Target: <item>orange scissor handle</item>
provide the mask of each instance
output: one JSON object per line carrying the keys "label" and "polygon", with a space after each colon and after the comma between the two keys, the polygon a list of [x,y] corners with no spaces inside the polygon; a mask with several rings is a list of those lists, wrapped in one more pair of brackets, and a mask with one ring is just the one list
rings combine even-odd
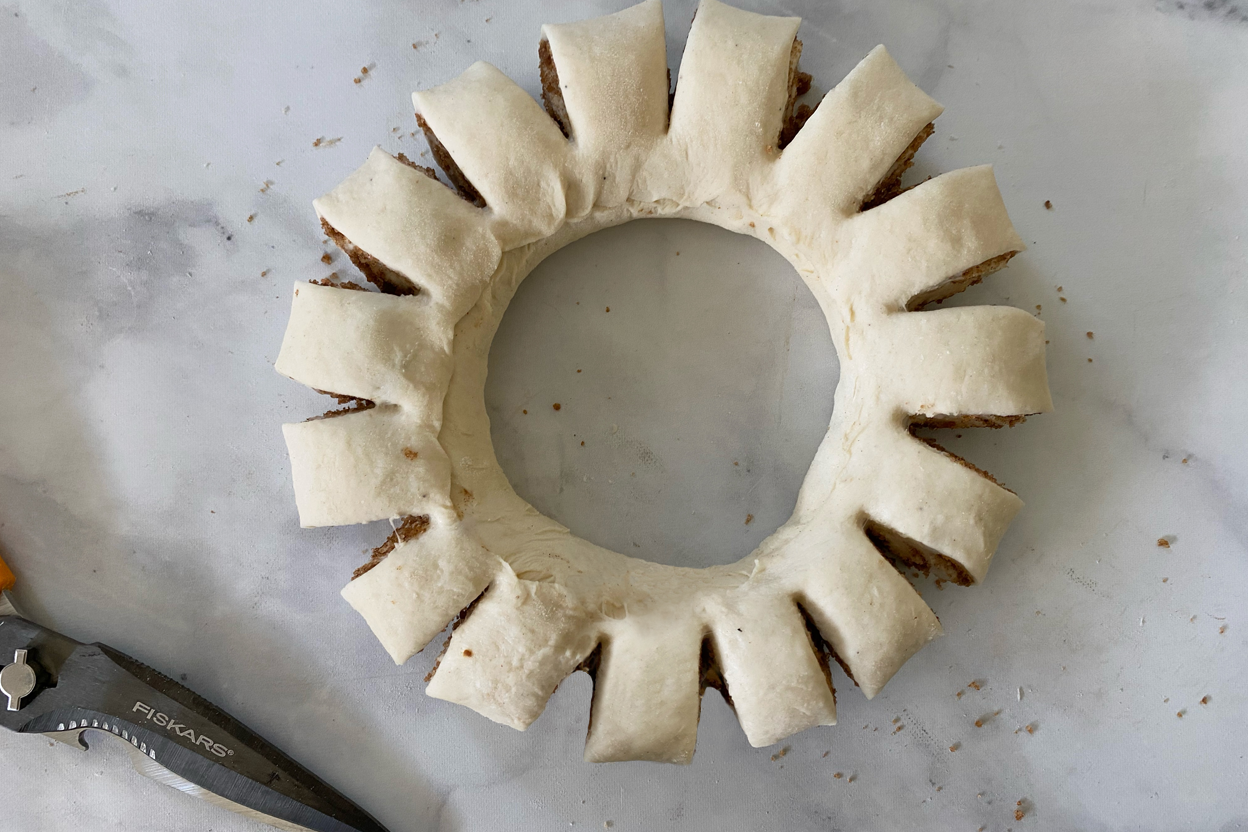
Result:
{"label": "orange scissor handle", "polygon": [[5,563],[2,557],[0,557],[0,590],[7,590],[13,588],[16,582],[15,576]]}

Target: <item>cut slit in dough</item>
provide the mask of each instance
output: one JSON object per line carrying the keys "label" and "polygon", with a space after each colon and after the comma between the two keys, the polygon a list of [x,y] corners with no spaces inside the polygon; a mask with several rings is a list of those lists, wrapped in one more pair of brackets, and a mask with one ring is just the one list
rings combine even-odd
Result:
{"label": "cut slit in dough", "polygon": [[[936,617],[886,555],[907,565],[937,569],[962,584],[980,581],[1021,500],[988,476],[912,436],[911,425],[1000,425],[1052,409],[1045,372],[1043,323],[1019,309],[987,306],[915,312],[976,282],[1022,250],[989,167],[959,169],[902,192],[899,178],[942,108],[911,83],[879,46],[812,110],[795,105],[795,88],[809,83],[796,68],[798,19],[761,16],[703,0],[693,22],[671,106],[660,0],[650,0],[609,17],[544,27],[541,54],[549,113],[490,64],[477,63],[452,82],[414,94],[422,125],[464,198],[421,170],[380,150],[315,207],[333,238],[374,270],[383,294],[300,283],[276,369],[294,380],[375,406],[285,427],[301,524],[308,527],[408,518],[387,547],[343,591],[397,663],[407,661],[467,607],[430,680],[428,695],[460,703],[519,730],[533,723],[562,679],[580,667],[592,670],[594,690],[586,759],[688,762],[694,751],[701,696],[708,684],[725,690],[752,745],[766,745],[811,726],[835,723],[835,700],[826,667],[834,659],[871,698],[913,653],[941,632]],[[830,428],[805,478],[793,517],[736,564],[694,570],[645,562],[589,544],[517,497],[495,459],[483,395],[490,341],[518,284],[545,256],[578,238],[639,217],[679,217],[708,222],[764,241],[788,259],[822,304],[840,360],[841,373]]]}

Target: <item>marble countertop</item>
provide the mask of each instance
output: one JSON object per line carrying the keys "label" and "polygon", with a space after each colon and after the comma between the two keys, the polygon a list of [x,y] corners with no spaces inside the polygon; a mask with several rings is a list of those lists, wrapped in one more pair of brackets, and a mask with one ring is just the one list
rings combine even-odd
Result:
{"label": "marble countertop", "polygon": [[[1018,492],[1026,502],[982,587],[919,585],[947,631],[868,703],[838,671],[840,724],[752,750],[722,699],[708,694],[692,766],[581,763],[591,682],[576,673],[526,734],[422,694],[431,654],[396,668],[337,592],[387,527],[298,529],[280,424],[324,411],[326,400],[273,372],[294,282],[352,269],[324,243],[309,203],[355,168],[374,144],[420,158],[409,91],[449,79],[475,59],[489,60],[536,93],[539,23],[587,17],[625,4],[397,0],[248,3],[7,0],[0,14],[0,542],[31,616],[74,637],[110,643],[206,695],[347,793],[395,831],[512,829],[1233,830],[1248,824],[1248,239],[1248,8],[1231,0],[1093,3],[751,1],[757,11],[802,15],[803,64],[824,91],[881,41],[918,84],[947,107],[911,178],[991,161],[1028,252],[955,303],[1010,303],[1046,320],[1055,411],[1009,431],[967,431],[949,444]],[[786,517],[832,407],[836,357],[808,290],[763,244],[687,222],[665,220],[605,231],[552,256],[522,288],[493,349],[488,397],[500,459],[522,495],[593,541],[668,563],[724,563],[742,556]],[[0,735],[0,826],[7,830],[257,830],[264,828],[139,777],[110,742],[81,753],[38,736]],[[694,8],[690,0],[666,3],[670,62],[675,69]],[[572,402],[557,421],[546,402]]]}

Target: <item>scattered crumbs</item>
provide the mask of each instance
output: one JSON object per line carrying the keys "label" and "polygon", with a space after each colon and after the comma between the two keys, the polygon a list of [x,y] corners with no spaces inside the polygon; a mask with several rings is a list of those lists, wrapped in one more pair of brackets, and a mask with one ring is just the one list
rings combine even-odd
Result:
{"label": "scattered crumbs", "polygon": [[576,371],[577,373],[581,373],[582,371],[582,369],[577,369]]}
{"label": "scattered crumbs", "polygon": [[1210,700],[1210,696],[1206,695],[1199,700],[1199,704],[1204,705],[1208,705]]}
{"label": "scattered crumbs", "polygon": [[843,773],[838,771],[833,774],[834,779],[842,779],[844,775],[843,774]]}
{"label": "scattered crumbs", "polygon": [[353,78],[353,83],[357,85],[361,84],[363,82],[362,81],[361,77],[357,76]]}
{"label": "scattered crumbs", "polygon": [[754,514],[747,514],[745,521],[744,521],[747,526],[754,520]]}
{"label": "scattered crumbs", "polygon": [[960,749],[961,746],[960,742],[956,742],[949,746],[949,752],[955,752]]}
{"label": "scattered crumbs", "polygon": [[581,446],[583,447],[585,444],[586,443],[582,440],[580,443]]}
{"label": "scattered crumbs", "polygon": [[343,137],[338,137],[330,139],[323,137],[318,137],[312,144],[313,148],[332,147],[341,141]]}
{"label": "scattered crumbs", "polygon": [[605,308],[605,312],[608,313],[610,312],[610,308],[609,306]]}
{"label": "scattered crumbs", "polygon": [[1057,292],[1060,293],[1064,290],[1064,286],[1059,285],[1056,289]]}
{"label": "scattered crumbs", "polygon": [[370,70],[367,66],[365,66],[360,69],[361,75],[368,75]]}
{"label": "scattered crumbs", "polygon": [[1029,735],[1034,735],[1038,727],[1037,723],[1032,722],[1023,728]]}
{"label": "scattered crumbs", "polygon": [[1163,583],[1168,583],[1168,577],[1163,577],[1162,582]]}
{"label": "scattered crumbs", "polygon": [[320,259],[322,263],[327,264],[332,263],[332,255],[329,252],[323,253]]}
{"label": "scattered crumbs", "polygon": [[1181,464],[1188,464],[1189,460],[1189,457],[1185,457],[1181,459]]}
{"label": "scattered crumbs", "polygon": [[402,450],[403,455],[409,460],[414,460],[418,459],[418,452],[409,447],[404,447]]}
{"label": "scattered crumbs", "polygon": [[739,462],[735,460],[733,462],[734,467],[735,466],[739,466]]}
{"label": "scattered crumbs", "polygon": [[1048,210],[1052,210],[1053,208],[1052,202],[1050,200],[1046,200],[1044,204],[1044,207]]}
{"label": "scattered crumbs", "polygon": [[830,755],[830,751],[826,751],[821,754],[822,758],[826,758]]}
{"label": "scattered crumbs", "polygon": [[969,683],[967,687],[971,688],[977,691],[981,690],[982,683],[978,680],[974,680]]}
{"label": "scattered crumbs", "polygon": [[857,778],[856,779],[856,774],[852,774],[847,778],[847,782],[850,783],[854,782]]}
{"label": "scattered crumbs", "polygon": [[528,412],[527,409],[522,409],[522,414],[527,415]]}
{"label": "scattered crumbs", "polygon": [[1094,334],[1092,331],[1088,331],[1087,333],[1086,331],[1086,337],[1090,340],[1094,339]]}
{"label": "scattered crumbs", "polygon": [[1162,537],[1157,540],[1157,547],[1167,549],[1171,548],[1170,540],[1166,537]]}
{"label": "scattered crumbs", "polygon": [[963,690],[959,690],[956,694],[956,698],[960,699],[964,695],[965,691]]}
{"label": "scattered crumbs", "polygon": [[780,749],[777,753],[773,754],[770,758],[773,762],[783,758],[788,754],[792,747],[786,745]]}
{"label": "scattered crumbs", "polygon": [[678,251],[676,251],[675,254],[675,256],[680,256],[680,252]]}
{"label": "scattered crumbs", "polygon": [[473,653],[471,649],[464,649],[463,652],[463,656],[465,657],[469,657],[469,658],[473,656]]}
{"label": "scattered crumbs", "polygon": [[1023,809],[1020,808],[1015,810],[1014,815],[1015,821],[1020,821],[1024,819],[1025,813]]}
{"label": "scattered crumbs", "polygon": [[1065,303],[1067,303],[1067,299],[1064,297],[1059,297],[1060,302]]}
{"label": "scattered crumbs", "polygon": [[261,271],[260,276],[261,278],[266,277],[269,272],[268,268],[266,269]]}
{"label": "scattered crumbs", "polygon": [[561,409],[561,404],[557,402],[552,404],[552,406],[555,411],[560,411]]}
{"label": "scattered crumbs", "polygon": [[[266,193],[275,183],[271,180],[266,180],[262,184],[262,186],[259,190],[260,193]],[[282,163],[278,162],[279,166]]]}
{"label": "scattered crumbs", "polygon": [[983,727],[984,722],[982,718],[981,719],[977,719],[974,723],[975,727],[979,728]]}
{"label": "scattered crumbs", "polygon": [[1169,697],[1165,697],[1164,699],[1163,697],[1163,703],[1167,703],[1171,700],[1170,699]]}
{"label": "scattered crumbs", "polygon": [[905,728],[905,724],[901,724],[896,727],[893,732],[895,734],[899,732]]}
{"label": "scattered crumbs", "polygon": [[425,44],[425,40],[411,43],[411,47],[413,50],[417,50]]}
{"label": "scattered crumbs", "polygon": [[896,717],[892,719],[892,724],[897,725],[900,721],[900,717]]}
{"label": "scattered crumbs", "polygon": [[246,220],[248,223],[252,223],[254,220],[256,215],[253,213],[254,214],[249,214]]}
{"label": "scattered crumbs", "polygon": [[1089,357],[1087,360],[1087,363],[1093,363],[1093,359]]}
{"label": "scattered crumbs", "polygon": [[1219,634],[1225,634],[1227,630],[1227,625],[1224,624],[1219,627],[1218,633],[1219,631]]}
{"label": "scattered crumbs", "polygon": [[1176,712],[1176,716],[1181,719],[1182,718],[1183,718],[1186,713],[1186,709],[1182,709]]}
{"label": "scattered crumbs", "polygon": [[491,17],[487,17],[484,22],[488,24],[489,23],[490,23],[492,19],[492,15]]}
{"label": "scattered crumbs", "polygon": [[280,166],[284,163],[284,159],[275,162],[275,166]]}
{"label": "scattered crumbs", "polygon": [[1038,304],[1035,307],[1038,312],[1041,311],[1042,311],[1042,305]]}

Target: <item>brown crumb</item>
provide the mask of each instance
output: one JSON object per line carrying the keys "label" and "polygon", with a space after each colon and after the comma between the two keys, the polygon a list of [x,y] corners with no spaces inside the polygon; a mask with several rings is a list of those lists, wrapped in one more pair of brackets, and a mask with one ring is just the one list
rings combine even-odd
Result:
{"label": "brown crumb", "polygon": [[1052,202],[1050,200],[1046,200],[1044,204],[1044,207],[1048,210],[1052,210],[1053,208]]}
{"label": "brown crumb", "polygon": [[1181,719],[1182,718],[1183,718],[1186,712],[1186,709],[1182,709],[1176,712],[1176,716]]}
{"label": "brown crumb", "polygon": [[1094,334],[1091,330],[1086,333],[1086,337],[1090,340],[1094,339]]}
{"label": "brown crumb", "polygon": [[1064,297],[1059,297],[1060,302],[1065,303],[1067,303],[1067,299]]}
{"label": "brown crumb", "polygon": [[1087,363],[1093,363],[1093,359],[1089,357],[1087,360]]}
{"label": "brown crumb", "polygon": [[528,412],[527,409],[522,409],[522,414],[527,415]]}
{"label": "brown crumb", "polygon": [[967,687],[971,688],[977,691],[981,690],[981,685],[982,683],[978,680],[974,680],[969,683]]}
{"label": "brown crumb", "polygon": [[956,698],[960,699],[964,695],[965,691],[963,690],[959,690],[956,694]]}
{"label": "brown crumb", "polygon": [[1163,537],[1158,539],[1156,545],[1160,548],[1168,549],[1171,548],[1170,542],[1167,538]]}
{"label": "brown crumb", "polygon": [[269,269],[261,270],[260,277],[265,277],[269,273]]}
{"label": "brown crumb", "polygon": [[830,751],[826,751],[822,753],[822,758],[826,758],[830,755]]}
{"label": "brown crumb", "polygon": [[327,253],[323,253],[320,259],[322,263],[327,264],[332,263],[332,257],[330,253],[326,252]]}
{"label": "brown crumb", "polygon": [[792,747],[786,745],[780,749],[777,753],[773,754],[770,759],[774,762],[784,757],[788,754]]}
{"label": "brown crumb", "polygon": [[894,725],[898,724],[901,720],[900,721],[900,717],[897,717],[893,718],[892,722]]}
{"label": "brown crumb", "polygon": [[1020,809],[1016,809],[1014,813],[1014,817],[1016,821],[1020,821],[1024,819],[1025,814],[1024,810]]}
{"label": "brown crumb", "polygon": [[748,525],[754,520],[754,515],[752,514],[747,514],[745,521],[745,524]]}
{"label": "brown crumb", "polygon": [[842,779],[844,775],[843,774],[842,772],[835,772],[833,776],[835,780],[836,779]]}
{"label": "brown crumb", "polygon": [[1225,634],[1227,630],[1227,625],[1224,624],[1220,626],[1219,631],[1218,629],[1219,634]]}
{"label": "brown crumb", "polygon": [[1042,311],[1042,306],[1039,304],[1038,303],[1035,307],[1037,311]]}
{"label": "brown crumb", "polygon": [[561,404],[557,402],[552,404],[552,408],[556,411],[560,411],[561,409]]}
{"label": "brown crumb", "polygon": [[852,774],[847,778],[847,782],[850,783],[854,782],[857,778],[856,779],[856,775]]}
{"label": "brown crumb", "polygon": [[275,183],[271,180],[265,180],[262,186],[259,190],[260,193],[266,193],[271,187]]}
{"label": "brown crumb", "polygon": [[982,719],[977,719],[974,724],[977,728],[983,727],[983,719],[981,718]]}
{"label": "brown crumb", "polygon": [[900,724],[902,725],[899,725],[895,728],[893,733],[895,734],[899,732],[905,728],[905,724]]}
{"label": "brown crumb", "polygon": [[248,223],[252,223],[254,220],[256,215],[254,214],[249,214],[246,220]]}
{"label": "brown crumb", "polygon": [[1168,583],[1169,578],[1167,577],[1163,577],[1162,582],[1163,583]]}
{"label": "brown crumb", "polygon": [[463,656],[466,657],[472,657],[473,653],[471,649],[464,649],[463,652]]}
{"label": "brown crumb", "polygon": [[1188,456],[1183,458],[1181,460],[1181,464],[1188,464],[1189,460]]}
{"label": "brown crumb", "polygon": [[949,746],[949,752],[956,752],[961,746],[960,742],[956,742]]}
{"label": "brown crumb", "polygon": [[418,459],[418,452],[409,447],[404,447],[402,450],[403,455],[409,460],[414,460]]}
{"label": "brown crumb", "polygon": [[580,443],[581,446],[584,446],[585,444],[586,443],[582,440]]}
{"label": "brown crumb", "polygon": [[362,75],[366,75],[369,73],[369,69],[367,66],[363,66],[360,71]]}
{"label": "brown crumb", "polygon": [[1207,694],[1199,700],[1199,704],[1204,705],[1209,704],[1210,698]]}
{"label": "brown crumb", "polygon": [[605,308],[605,312],[608,313],[610,312],[610,308],[609,306]]}
{"label": "brown crumb", "polygon": [[362,80],[359,76],[353,78],[353,83],[357,85],[361,84]]}
{"label": "brown crumb", "polygon": [[577,369],[576,371],[577,373],[581,373],[582,371],[581,369]]}
{"label": "brown crumb", "polygon": [[1030,723],[1023,729],[1030,735],[1034,735],[1038,727],[1036,723]]}

